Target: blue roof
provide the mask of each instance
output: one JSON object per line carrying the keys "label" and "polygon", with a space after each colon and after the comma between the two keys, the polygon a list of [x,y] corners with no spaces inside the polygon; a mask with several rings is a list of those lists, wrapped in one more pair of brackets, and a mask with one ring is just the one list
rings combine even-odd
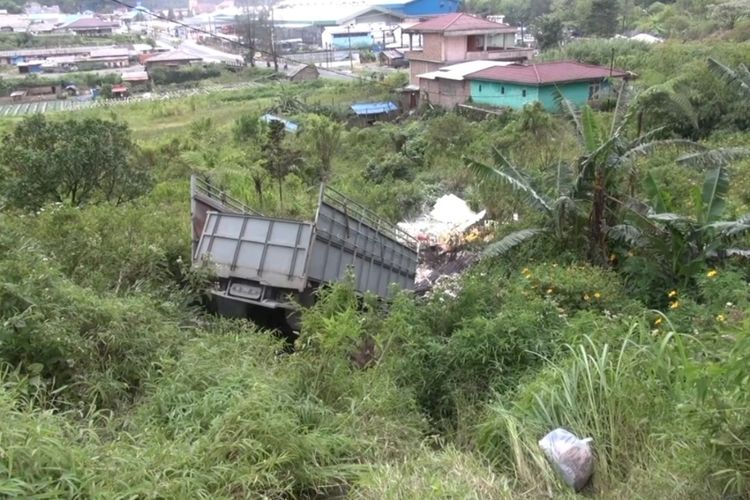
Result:
{"label": "blue roof", "polygon": [[360,103],[351,105],[351,109],[358,115],[370,115],[386,113],[397,110],[399,108],[393,102],[387,101],[389,102]]}
{"label": "blue roof", "polygon": [[296,133],[299,127],[296,123],[289,121],[277,116],[270,114],[265,114],[260,118],[267,123],[269,123],[273,121],[277,121],[283,123],[287,132]]}

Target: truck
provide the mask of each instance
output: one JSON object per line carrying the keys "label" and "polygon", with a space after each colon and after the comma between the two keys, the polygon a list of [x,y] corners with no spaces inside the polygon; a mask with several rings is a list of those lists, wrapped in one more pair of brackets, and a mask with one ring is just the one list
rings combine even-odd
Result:
{"label": "truck", "polygon": [[330,187],[321,184],[314,221],[268,217],[252,209],[210,183],[193,175],[191,179],[191,202],[193,241],[192,265],[197,268],[209,266],[216,278],[216,286],[211,292],[218,314],[236,317],[254,317],[260,310],[273,311],[285,319],[289,328],[296,331],[299,326],[296,319],[297,304],[308,306],[314,303],[317,290],[323,285],[345,279],[348,273],[353,273],[355,290],[360,294],[371,293],[388,300],[395,284],[402,289],[414,289],[418,255],[417,241],[401,229],[378,216],[370,210]]}

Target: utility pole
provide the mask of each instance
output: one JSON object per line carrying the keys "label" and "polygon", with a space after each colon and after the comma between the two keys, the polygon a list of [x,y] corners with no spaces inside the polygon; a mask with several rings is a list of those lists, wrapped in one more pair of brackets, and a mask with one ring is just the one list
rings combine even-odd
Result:
{"label": "utility pole", "polygon": [[272,3],[270,7],[271,21],[271,31],[270,35],[271,41],[271,50],[273,59],[274,69],[275,72],[278,72],[278,61],[276,47],[275,32],[274,9]]}
{"label": "utility pole", "polygon": [[351,25],[347,25],[348,43],[348,48],[350,64],[350,69],[353,73],[353,60],[352,56],[351,35]]}

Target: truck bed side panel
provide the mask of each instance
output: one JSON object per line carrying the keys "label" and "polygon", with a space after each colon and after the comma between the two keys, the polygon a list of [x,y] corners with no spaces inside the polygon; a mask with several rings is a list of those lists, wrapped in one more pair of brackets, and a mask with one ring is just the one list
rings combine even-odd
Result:
{"label": "truck bed side panel", "polygon": [[394,282],[404,289],[412,289],[414,285],[414,277],[417,261],[417,251],[389,236],[382,230],[358,219],[344,210],[322,201],[319,208],[315,233],[307,275],[312,279],[323,282],[341,280],[349,267],[355,272],[357,291],[374,293],[387,298],[390,285]]}
{"label": "truck bed side panel", "polygon": [[216,273],[220,277],[246,279],[270,286],[289,289],[303,290],[308,282],[305,268],[313,227],[310,223],[283,220],[251,215],[209,213],[195,256],[195,261],[208,261],[214,264]]}

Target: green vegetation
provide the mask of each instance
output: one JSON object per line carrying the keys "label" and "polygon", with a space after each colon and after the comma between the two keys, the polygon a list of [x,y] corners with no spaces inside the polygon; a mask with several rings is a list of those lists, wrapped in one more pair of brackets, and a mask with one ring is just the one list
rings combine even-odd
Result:
{"label": "green vegetation", "polygon": [[[750,416],[747,386],[750,337],[748,266],[750,135],[745,69],[750,62],[746,44],[715,43],[649,46],[616,42],[566,44],[560,51],[593,62],[608,62],[614,45],[618,64],[639,74],[632,93],[620,92],[603,108],[548,114],[538,106],[477,120],[452,112],[424,109],[399,121],[360,128],[346,122],[350,103],[389,98],[399,76],[380,82],[257,83],[238,90],[41,117],[4,120],[0,160],[0,417],[0,496],[14,497],[177,498],[575,498],[546,462],[536,442],[557,426],[593,438],[597,471],[585,494],[593,498],[744,498],[750,495]],[[401,291],[388,303],[356,295],[348,281],[322,291],[316,304],[302,313],[302,329],[293,349],[253,322],[209,316],[202,306],[211,277],[190,268],[189,174],[203,174],[268,215],[311,217],[321,177],[393,222],[411,217],[446,191],[459,194],[497,220],[495,243],[467,242],[467,249],[486,254],[468,273],[447,280],[423,298]],[[258,118],[270,110],[300,125],[296,134]],[[71,188],[86,185],[86,197]]]}

